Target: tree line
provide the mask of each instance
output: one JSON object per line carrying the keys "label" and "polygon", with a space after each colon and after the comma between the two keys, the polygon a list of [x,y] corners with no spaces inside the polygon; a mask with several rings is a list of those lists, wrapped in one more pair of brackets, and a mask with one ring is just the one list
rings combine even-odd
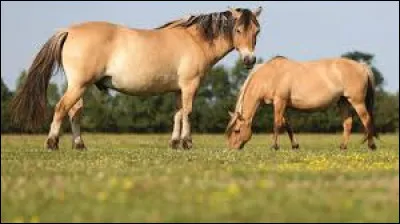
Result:
{"label": "tree line", "polygon": [[[175,93],[170,93],[153,96],[130,96],[115,92],[113,94],[103,92],[92,86],[86,92],[84,96],[84,108],[81,123],[81,130],[87,132],[110,132],[163,133],[172,131],[173,119],[175,111]],[[221,65],[215,66],[205,78],[198,91],[193,104],[193,111],[191,117],[193,131],[199,133],[223,133],[230,118],[228,111],[233,111],[239,91],[248,75],[247,71],[239,59],[231,69]],[[376,80],[375,123],[379,132],[398,132],[399,92],[394,94],[384,90],[384,77],[381,73],[373,64],[374,55],[362,52],[355,51],[346,53],[340,56],[359,61],[364,61],[371,66]],[[293,127],[295,132],[324,132],[329,133],[342,131],[342,120],[337,107],[332,107],[324,111],[310,113],[288,110],[288,117]],[[10,90],[1,79],[1,133],[12,133],[27,132],[11,122],[7,106],[15,92]],[[252,128],[254,132],[273,132],[273,109],[271,105],[261,105],[256,114]],[[34,132],[44,133],[48,131],[55,106],[66,88],[66,83],[60,87],[54,83],[50,83],[47,91],[49,116],[45,124]],[[358,116],[354,116],[352,132],[362,132],[363,128]],[[27,73],[23,71],[17,79],[17,89],[24,81]],[[67,117],[63,123],[62,128],[64,132],[70,132],[70,125]],[[259,64],[264,60],[258,59]]]}

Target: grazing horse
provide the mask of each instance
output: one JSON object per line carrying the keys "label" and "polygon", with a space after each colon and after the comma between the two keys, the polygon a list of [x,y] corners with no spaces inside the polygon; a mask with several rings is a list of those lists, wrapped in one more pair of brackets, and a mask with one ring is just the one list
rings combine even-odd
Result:
{"label": "grazing horse", "polygon": [[273,138],[274,142],[272,148],[279,149],[278,135],[282,128],[285,128],[291,141],[292,149],[298,149],[299,145],[294,137],[292,128],[284,114],[286,108],[292,108],[301,111],[311,112],[324,110],[333,105],[339,106],[343,121],[343,140],[339,147],[343,150],[347,148],[352,125],[351,106],[355,109],[365,128],[366,134],[363,143],[368,139],[368,147],[372,150],[376,149],[373,137],[378,137],[375,130],[373,110],[375,89],[375,82],[373,74],[367,64],[343,58],[332,58],[303,62],[295,61],[281,56],[277,56],[262,64],[258,64],[253,68],[241,89],[234,113],[230,112],[231,119],[227,126],[226,132],[229,148],[240,149],[251,139],[252,134],[251,127],[253,118],[260,103],[273,104],[274,112],[274,131]]}
{"label": "grazing horse", "polygon": [[239,52],[244,63],[250,70],[255,63],[256,59],[254,55],[256,40],[260,27],[258,20],[262,7],[253,10],[238,8],[225,11],[191,16],[173,21],[154,29],[136,29],[106,22],[88,22],[72,26],[56,33],[46,42],[37,55],[28,71],[28,75],[26,81],[12,102],[13,120],[29,129],[36,128],[44,123],[46,107],[46,91],[53,69],[62,67],[67,78],[68,88],[56,106],[48,137],[45,142],[45,146],[49,149],[58,149],[58,144],[61,125],[64,117],[68,114],[72,128],[73,142],[73,147],[79,149],[85,148],[80,132],[80,118],[83,106],[83,94],[90,85],[94,84],[100,89],[104,90],[109,88],[128,95],[141,95],[158,94],[168,92],[176,92],[177,110],[175,114],[172,135],[169,144],[172,148],[178,148],[181,142],[183,148],[188,149],[192,147],[191,132],[189,116],[192,111],[192,105],[196,92],[203,77],[212,67],[227,54],[235,49]]}

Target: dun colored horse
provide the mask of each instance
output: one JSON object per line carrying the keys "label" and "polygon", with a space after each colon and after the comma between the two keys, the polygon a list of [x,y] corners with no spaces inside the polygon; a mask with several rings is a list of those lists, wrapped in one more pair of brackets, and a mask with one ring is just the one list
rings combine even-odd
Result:
{"label": "dun colored horse", "polygon": [[63,68],[68,81],[68,88],[56,106],[50,130],[44,146],[50,149],[58,149],[60,126],[64,118],[68,113],[72,127],[73,147],[79,149],[85,148],[80,131],[80,118],[83,106],[83,101],[82,97],[86,89],[94,83],[101,90],[109,88],[130,95],[139,95],[158,94],[168,92],[176,92],[177,109],[174,119],[174,123],[170,147],[177,148],[181,142],[184,149],[192,148],[190,121],[189,116],[192,111],[192,105],[196,92],[203,77],[217,62],[234,49],[239,52],[243,61],[248,67],[252,68],[256,60],[254,53],[257,35],[260,29],[258,18],[262,10],[260,6],[253,11],[241,8],[218,12],[187,17],[173,21],[155,29],[135,29],[105,22],[88,22],[72,26],[55,33],[44,45],[37,55],[28,71],[26,82],[11,103],[14,116],[13,120],[29,129],[42,125],[45,118],[46,102],[46,91],[54,68]]}
{"label": "dun colored horse", "polygon": [[368,139],[368,147],[372,150],[376,149],[373,137],[378,137],[375,131],[373,110],[375,89],[375,82],[373,74],[366,64],[343,58],[332,58],[303,62],[295,61],[284,57],[278,56],[262,64],[258,64],[254,67],[241,89],[234,113],[230,112],[231,118],[226,130],[229,148],[241,149],[251,138],[252,134],[251,127],[253,118],[260,103],[273,104],[274,112],[274,125],[273,144],[272,148],[279,149],[278,135],[283,126],[288,133],[293,149],[297,149],[299,145],[294,137],[292,128],[285,115],[285,108],[293,108],[301,111],[312,112],[326,109],[331,106],[339,106],[343,121],[343,140],[340,146],[344,151],[347,147],[352,126],[351,106],[355,109],[365,128],[366,134],[364,142]]}

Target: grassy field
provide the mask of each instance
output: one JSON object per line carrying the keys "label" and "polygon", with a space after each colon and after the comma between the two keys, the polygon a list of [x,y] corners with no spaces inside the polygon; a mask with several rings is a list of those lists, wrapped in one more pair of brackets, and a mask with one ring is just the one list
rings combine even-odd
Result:
{"label": "grassy field", "polygon": [[269,149],[272,142],[270,134],[255,135],[242,151],[228,151],[223,135],[193,135],[194,147],[191,151],[173,150],[167,147],[169,135],[143,135],[127,134],[121,135],[83,134],[88,151],[78,152],[71,149],[71,135],[65,134],[60,140],[60,151],[51,152],[41,149],[46,136],[1,135],[1,220],[8,222],[187,222],[296,222],[399,222],[399,155],[398,134],[382,135],[376,152],[369,151],[360,143],[362,136],[353,134],[347,151],[339,151],[340,135],[298,135],[301,149],[297,152],[292,151],[286,135],[281,135],[281,151],[273,151]]}

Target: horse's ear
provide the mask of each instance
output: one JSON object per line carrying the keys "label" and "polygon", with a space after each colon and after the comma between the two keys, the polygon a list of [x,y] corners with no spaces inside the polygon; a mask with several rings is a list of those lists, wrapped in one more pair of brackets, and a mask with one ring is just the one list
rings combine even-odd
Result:
{"label": "horse's ear", "polygon": [[263,9],[260,5],[258,8],[253,11],[253,13],[256,17],[260,17],[259,16],[261,13]]}
{"label": "horse's ear", "polygon": [[240,17],[240,13],[235,9],[237,8],[228,7],[233,16],[233,17],[238,18]]}

